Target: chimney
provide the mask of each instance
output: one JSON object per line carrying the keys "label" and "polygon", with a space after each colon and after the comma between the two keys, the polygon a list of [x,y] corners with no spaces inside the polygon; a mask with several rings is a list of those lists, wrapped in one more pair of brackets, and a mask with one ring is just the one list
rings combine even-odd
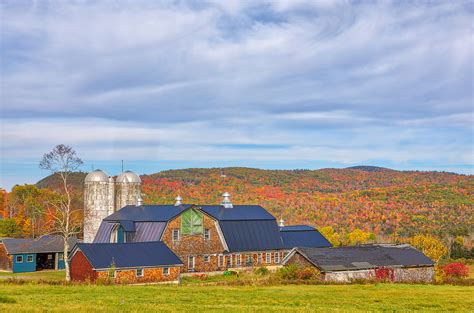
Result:
{"label": "chimney", "polygon": [[137,198],[137,202],[136,206],[142,206],[143,204],[143,200],[140,194]]}
{"label": "chimney", "polygon": [[280,227],[284,227],[284,221],[282,217],[280,217],[279,224]]}
{"label": "chimney", "polygon": [[182,197],[178,195],[175,199],[176,200],[175,205],[176,206],[178,206],[182,204],[183,197],[182,199]]}
{"label": "chimney", "polygon": [[230,200],[230,194],[227,192],[226,192],[222,195],[224,198],[221,204],[226,208],[232,208],[233,206]]}

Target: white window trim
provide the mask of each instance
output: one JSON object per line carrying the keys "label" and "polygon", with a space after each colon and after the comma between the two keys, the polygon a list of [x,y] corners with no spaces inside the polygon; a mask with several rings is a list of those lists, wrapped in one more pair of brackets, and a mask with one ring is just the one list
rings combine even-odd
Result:
{"label": "white window trim", "polygon": [[232,257],[232,255],[228,255],[227,258],[227,267],[231,268],[233,263],[232,260],[233,262]]}
{"label": "white window trim", "polygon": [[262,264],[263,262],[263,257],[262,253],[258,253],[257,258],[257,264]]}
{"label": "white window trim", "polygon": [[[23,263],[23,258],[24,260],[23,255],[17,255],[15,258],[16,263]],[[21,261],[18,261],[18,258],[21,258]]]}
{"label": "white window trim", "polygon": [[224,258],[223,254],[219,254],[218,257],[218,267],[224,266],[223,265],[223,264],[225,261],[224,262]]}
{"label": "white window trim", "polygon": [[[188,269],[195,269],[195,257],[193,256],[188,256]],[[190,261],[192,260],[192,265]]]}
{"label": "white window trim", "polygon": [[[204,229],[204,233],[203,231],[204,235],[204,239],[206,240],[210,240],[211,238],[211,229],[205,228]],[[207,239],[206,236],[206,230],[207,232]]]}
{"label": "white window trim", "polygon": [[116,278],[116,271],[111,272],[113,271],[109,271],[109,273],[108,273],[110,278]]}
{"label": "white window trim", "polygon": [[236,266],[241,266],[242,263],[241,260],[242,262],[241,258],[241,254],[236,254]]}
{"label": "white window trim", "polygon": [[[143,277],[144,275],[144,269],[140,268],[141,269],[136,269],[136,277]],[[141,275],[138,274],[138,271],[141,270]]]}
{"label": "white window trim", "polygon": [[[178,229],[173,229],[172,232],[172,240],[175,241],[179,241],[180,239],[180,230]],[[175,233],[177,233],[177,239],[175,239]]]}
{"label": "white window trim", "polygon": [[265,258],[266,264],[271,264],[271,253],[266,253],[266,260]]}
{"label": "white window trim", "polygon": [[[210,261],[210,255],[204,255],[203,258],[204,263],[209,263]],[[207,257],[207,262],[206,260]]]}
{"label": "white window trim", "polygon": [[[26,261],[30,263],[34,262],[33,261],[33,255],[27,255]],[[31,257],[31,260],[28,259]]]}
{"label": "white window trim", "polygon": [[274,255],[274,260],[275,264],[279,264],[280,263],[280,259],[279,252],[275,252]]}
{"label": "white window trim", "polygon": [[[164,277],[165,276],[169,276],[170,274],[170,268],[168,267],[163,267],[162,272]],[[165,271],[166,269],[166,273]]]}

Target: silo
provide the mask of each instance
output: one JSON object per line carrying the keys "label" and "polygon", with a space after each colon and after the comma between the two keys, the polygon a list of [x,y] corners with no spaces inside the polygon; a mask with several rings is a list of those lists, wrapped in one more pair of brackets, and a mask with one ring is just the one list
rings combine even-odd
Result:
{"label": "silo", "polygon": [[141,180],[139,176],[135,173],[131,171],[126,171],[116,177],[115,192],[115,212],[127,205],[136,205],[139,203],[139,199],[141,199]]}
{"label": "silo", "polygon": [[88,243],[92,242],[103,219],[114,212],[114,183],[113,178],[108,176],[103,170],[95,170],[87,175],[84,182],[84,242]]}

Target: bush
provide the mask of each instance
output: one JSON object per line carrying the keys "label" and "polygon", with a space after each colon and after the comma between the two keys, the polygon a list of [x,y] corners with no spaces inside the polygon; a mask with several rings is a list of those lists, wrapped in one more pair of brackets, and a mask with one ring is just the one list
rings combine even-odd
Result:
{"label": "bush", "polygon": [[304,280],[308,280],[315,279],[313,280],[319,279],[320,273],[318,270],[312,267],[306,267],[302,269],[300,269],[297,271],[297,275],[298,279]]}
{"label": "bush", "polygon": [[289,280],[294,280],[298,278],[298,269],[297,265],[293,264],[290,264],[281,268],[277,271],[277,276],[282,279]]}
{"label": "bush", "polygon": [[457,262],[456,262],[445,265],[443,268],[447,278],[463,278],[468,276],[469,272],[468,267],[464,264]]}
{"label": "bush", "polygon": [[375,274],[376,280],[381,281],[394,281],[394,270],[391,268],[387,268],[381,267],[383,268],[376,268],[375,270]]}
{"label": "bush", "polygon": [[264,276],[269,274],[269,270],[265,267],[259,267],[254,269],[254,274]]}
{"label": "bush", "polygon": [[444,270],[444,267],[439,265],[436,265],[435,268],[435,274],[434,278],[436,283],[441,284],[445,282],[446,280],[446,274]]}

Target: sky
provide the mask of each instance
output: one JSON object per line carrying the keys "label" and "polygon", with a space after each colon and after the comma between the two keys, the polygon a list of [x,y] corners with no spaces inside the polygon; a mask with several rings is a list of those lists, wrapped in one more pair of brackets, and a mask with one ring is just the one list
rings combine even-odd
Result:
{"label": "sky", "polygon": [[403,170],[434,170],[474,174],[474,86],[473,33],[474,5],[472,1],[256,1],[37,1],[2,1],[0,5],[0,187],[9,189],[16,184],[33,183],[48,174],[37,167],[42,155],[60,143],[72,146],[84,162],[83,171],[100,168],[112,175],[120,174],[123,159],[125,168],[142,174],[177,168],[243,166],[276,169],[343,167],[363,164],[382,166]]}

